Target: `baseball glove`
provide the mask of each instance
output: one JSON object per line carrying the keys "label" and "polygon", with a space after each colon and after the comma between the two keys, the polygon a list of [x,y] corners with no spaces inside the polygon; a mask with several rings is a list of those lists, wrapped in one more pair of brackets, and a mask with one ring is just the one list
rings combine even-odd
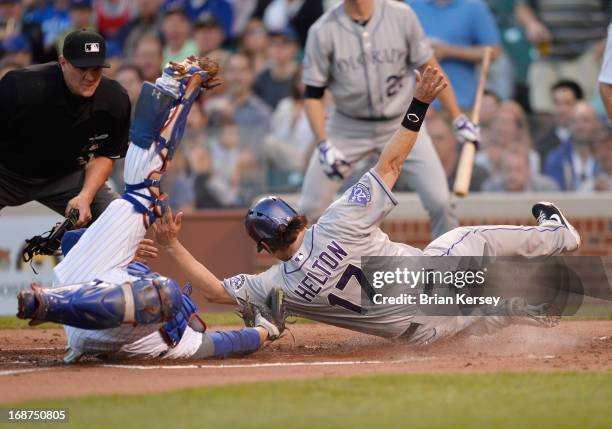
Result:
{"label": "baseball glove", "polygon": [[239,299],[241,306],[237,313],[243,320],[246,327],[254,327],[258,326],[262,327],[268,331],[268,340],[274,340],[278,339],[285,329],[288,315],[284,301],[283,290],[274,288],[268,295],[265,306],[255,305],[246,296],[246,300]]}
{"label": "baseball glove", "polygon": [[26,240],[26,245],[23,250],[22,257],[24,262],[30,262],[35,255],[53,255],[58,254],[62,238],[66,231],[74,229],[79,217],[79,213],[78,209],[72,209],[69,216],[62,222],[58,222],[51,230]]}
{"label": "baseball glove", "polygon": [[218,75],[220,68],[216,60],[206,57],[200,57],[190,56],[185,61],[178,63],[171,61],[169,62],[179,77],[187,74],[191,65],[196,65],[208,74],[208,80],[201,85],[206,89],[211,89],[222,84],[222,80]]}

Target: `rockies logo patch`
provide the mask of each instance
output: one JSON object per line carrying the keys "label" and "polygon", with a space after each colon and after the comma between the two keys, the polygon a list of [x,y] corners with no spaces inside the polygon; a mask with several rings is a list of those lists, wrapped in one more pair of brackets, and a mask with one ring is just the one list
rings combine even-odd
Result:
{"label": "rockies logo patch", "polygon": [[358,205],[365,206],[371,201],[371,193],[369,188],[365,185],[361,183],[358,183],[352,187],[350,195],[347,202]]}
{"label": "rockies logo patch", "polygon": [[246,276],[242,274],[232,277],[230,280],[230,284],[235,291],[239,290],[245,282],[246,278]]}

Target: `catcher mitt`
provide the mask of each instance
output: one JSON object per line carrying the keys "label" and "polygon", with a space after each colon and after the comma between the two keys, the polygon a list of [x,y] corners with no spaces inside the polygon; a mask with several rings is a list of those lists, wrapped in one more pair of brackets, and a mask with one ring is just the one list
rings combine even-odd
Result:
{"label": "catcher mitt", "polygon": [[214,88],[222,84],[222,80],[218,75],[220,69],[217,61],[207,57],[199,57],[191,56],[181,63],[170,61],[171,66],[177,74],[177,78],[179,79],[183,76],[188,74],[189,68],[193,65],[197,66],[204,71],[208,73],[208,79],[202,85],[203,88],[208,89]]}
{"label": "catcher mitt", "polygon": [[246,327],[254,327],[258,326],[262,327],[268,331],[268,340],[274,340],[278,339],[285,329],[288,315],[284,301],[283,290],[274,288],[268,295],[265,306],[261,306],[251,303],[247,296],[245,300],[239,298],[241,306],[237,313],[243,320]]}
{"label": "catcher mitt", "polygon": [[37,255],[58,255],[62,237],[66,231],[74,229],[79,217],[79,213],[78,209],[72,209],[69,216],[62,222],[58,222],[51,230],[26,240],[26,245],[23,250],[22,257],[24,262],[29,262]]}

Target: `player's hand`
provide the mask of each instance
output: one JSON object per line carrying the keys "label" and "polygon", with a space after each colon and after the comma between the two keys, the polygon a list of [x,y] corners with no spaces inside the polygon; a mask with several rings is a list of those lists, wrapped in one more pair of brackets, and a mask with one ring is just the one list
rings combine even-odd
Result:
{"label": "player's hand", "polygon": [[529,41],[535,45],[552,41],[552,34],[544,24],[537,20],[533,20],[525,27],[527,37]]}
{"label": "player's hand", "polygon": [[448,82],[438,68],[427,66],[425,70],[422,74],[416,69],[416,83],[414,95],[414,98],[428,104],[432,103],[440,92],[448,86]]}
{"label": "player's hand", "polygon": [[317,146],[319,160],[324,172],[330,179],[343,180],[350,171],[350,164],[346,159],[343,153],[334,146],[327,140],[322,140]]}
{"label": "player's hand", "polygon": [[456,118],[452,122],[453,130],[458,141],[462,144],[467,142],[471,142],[475,144],[478,149],[481,136],[480,133],[480,127],[471,122],[465,114],[461,114]]}
{"label": "player's hand", "polygon": [[181,228],[183,213],[179,212],[174,218],[171,210],[168,206],[168,208],[162,217],[152,225],[157,243],[161,246],[167,248],[177,245],[179,243],[178,238],[178,234]]}
{"label": "player's hand", "polygon": [[157,258],[158,254],[158,249],[154,246],[155,242],[153,240],[144,238],[139,244],[132,262],[148,263],[151,260]]}
{"label": "player's hand", "polygon": [[78,194],[68,202],[65,212],[65,216],[68,217],[73,208],[79,210],[79,217],[77,222],[75,225],[77,228],[86,226],[90,222],[92,218],[91,209],[90,210],[91,199],[86,196],[82,194]]}

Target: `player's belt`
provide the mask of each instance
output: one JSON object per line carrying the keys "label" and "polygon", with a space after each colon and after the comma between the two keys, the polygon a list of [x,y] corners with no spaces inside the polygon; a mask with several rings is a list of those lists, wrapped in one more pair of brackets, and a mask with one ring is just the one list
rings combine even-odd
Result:
{"label": "player's belt", "polygon": [[385,116],[373,117],[357,117],[350,115],[349,115],[338,110],[338,111],[341,115],[354,120],[364,121],[371,122],[382,122],[386,121],[399,120],[402,116],[402,114],[397,115],[392,117]]}
{"label": "player's belt", "polygon": [[422,324],[416,323],[410,323],[409,327],[407,329],[404,333],[399,336],[399,339],[406,340],[410,339],[412,336],[421,325]]}
{"label": "player's belt", "polygon": [[403,115],[397,115],[399,116],[391,117],[384,116],[378,117],[358,117],[348,116],[351,118],[356,120],[372,122],[383,122],[388,121],[397,120]]}

